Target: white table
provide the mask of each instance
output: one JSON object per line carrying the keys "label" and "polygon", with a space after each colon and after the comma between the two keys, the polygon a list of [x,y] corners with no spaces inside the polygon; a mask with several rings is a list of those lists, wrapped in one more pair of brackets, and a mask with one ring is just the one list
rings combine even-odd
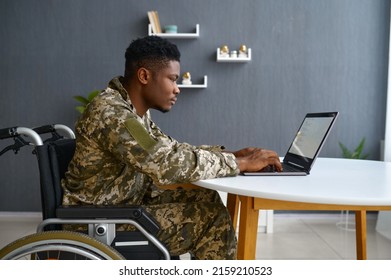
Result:
{"label": "white table", "polygon": [[240,211],[238,246],[238,259],[255,259],[255,253],[259,210],[348,210],[355,211],[356,217],[356,237],[357,259],[366,259],[366,211],[391,210],[391,163],[375,161],[344,159],[318,158],[309,176],[241,176],[204,180],[193,183],[199,186],[229,193],[227,205],[235,226],[237,222],[239,205]]}

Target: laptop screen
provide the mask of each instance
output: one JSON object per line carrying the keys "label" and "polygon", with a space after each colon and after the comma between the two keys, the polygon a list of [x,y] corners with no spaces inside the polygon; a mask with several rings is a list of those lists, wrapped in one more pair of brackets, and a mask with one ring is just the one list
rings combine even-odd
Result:
{"label": "laptop screen", "polygon": [[297,166],[301,167],[305,170],[309,171],[320,151],[338,115],[338,112],[326,112],[322,113],[308,113],[304,119],[295,137],[284,158],[284,162],[290,163]]}
{"label": "laptop screen", "polygon": [[309,117],[305,119],[296,135],[296,136],[288,152],[300,156],[313,159],[315,156],[318,149],[321,145],[324,138],[334,118],[332,117]]}

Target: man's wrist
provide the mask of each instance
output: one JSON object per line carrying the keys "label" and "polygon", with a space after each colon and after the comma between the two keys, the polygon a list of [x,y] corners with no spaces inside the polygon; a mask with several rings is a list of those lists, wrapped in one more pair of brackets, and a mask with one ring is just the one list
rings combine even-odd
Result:
{"label": "man's wrist", "polygon": [[236,162],[240,171],[241,172],[246,170],[247,162],[244,158],[238,157],[236,157]]}

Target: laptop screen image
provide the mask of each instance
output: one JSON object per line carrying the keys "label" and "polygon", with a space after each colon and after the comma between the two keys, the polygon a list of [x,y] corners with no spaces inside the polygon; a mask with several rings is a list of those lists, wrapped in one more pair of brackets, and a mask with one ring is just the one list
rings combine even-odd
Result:
{"label": "laptop screen image", "polygon": [[304,120],[302,125],[297,133],[295,138],[288,152],[302,157],[313,159],[322,143],[324,137],[327,133],[331,124],[333,121],[334,117],[308,117],[304,119]]}

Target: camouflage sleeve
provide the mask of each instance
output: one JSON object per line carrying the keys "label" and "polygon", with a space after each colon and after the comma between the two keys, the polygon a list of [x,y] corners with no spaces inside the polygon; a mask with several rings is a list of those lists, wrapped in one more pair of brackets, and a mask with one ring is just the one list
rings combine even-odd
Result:
{"label": "camouflage sleeve", "polygon": [[229,153],[224,153],[190,145],[186,143],[180,143],[164,134],[156,127],[152,127],[149,132],[142,121],[135,116],[129,117],[125,121],[115,118],[119,122],[114,124],[116,129],[107,130],[106,142],[104,145],[114,154],[123,161],[128,163],[141,172],[146,174],[152,178],[156,184],[162,185],[195,181],[203,179],[237,175],[239,171],[234,155]]}

